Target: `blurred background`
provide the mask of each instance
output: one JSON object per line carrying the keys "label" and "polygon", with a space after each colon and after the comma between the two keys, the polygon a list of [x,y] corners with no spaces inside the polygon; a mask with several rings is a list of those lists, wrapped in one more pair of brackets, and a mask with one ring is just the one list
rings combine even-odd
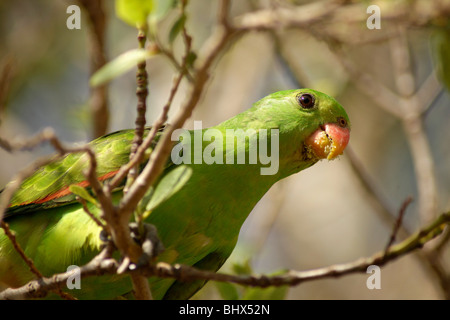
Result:
{"label": "blurred background", "polygon": [[[234,273],[238,268],[257,273],[272,273],[284,269],[305,270],[353,261],[361,257],[368,257],[385,248],[401,205],[409,195],[414,199],[408,207],[398,240],[418,230],[439,214],[450,210],[450,105],[449,82],[450,46],[450,1],[256,1],[232,1],[230,21],[237,24],[261,23],[265,28],[252,27],[228,46],[213,67],[201,100],[185,127],[192,128],[193,120],[203,120],[203,127],[214,125],[250,107],[255,101],[275,91],[304,87],[315,89],[335,97],[346,109],[352,124],[351,138],[348,151],[336,161],[323,161],[305,171],[281,181],[271,189],[255,208],[243,226],[237,247],[221,271]],[[32,136],[46,127],[52,127],[59,138],[68,144],[90,141],[95,135],[89,80],[91,73],[92,31],[86,11],[82,11],[81,29],[69,30],[66,26],[68,1],[17,0],[0,2],[0,64],[4,80],[0,92],[0,137],[9,141],[18,141]],[[439,246],[439,256],[432,259],[424,253],[413,253],[390,263],[381,270],[381,290],[370,290],[365,286],[369,274],[354,274],[340,278],[308,282],[268,297],[292,299],[444,299],[450,297],[450,252],[448,230],[430,245]],[[107,107],[110,113],[106,132],[133,127],[136,115],[135,70],[110,81],[107,93]],[[150,125],[158,116],[169,95],[176,69],[162,53],[148,60],[149,88],[147,121]],[[137,31],[116,17],[113,1],[104,1],[103,8],[106,17],[104,52],[108,61],[137,46]],[[186,27],[193,40],[193,51],[200,51],[217,23],[217,1],[189,0]],[[29,151],[9,153],[0,148],[0,187],[4,186],[18,171],[38,157],[54,151],[44,144]],[[166,40],[180,12],[175,8],[157,25],[160,40],[179,59],[184,49],[182,38]],[[367,7],[377,3],[381,16],[380,29],[369,29]],[[214,283],[209,283],[195,298],[218,299],[222,297]],[[178,109],[186,95],[188,84],[184,80],[174,100],[170,116]],[[270,22],[277,13],[284,19]],[[245,289],[238,287],[239,295],[245,295]],[[294,23],[296,18],[310,23]]]}

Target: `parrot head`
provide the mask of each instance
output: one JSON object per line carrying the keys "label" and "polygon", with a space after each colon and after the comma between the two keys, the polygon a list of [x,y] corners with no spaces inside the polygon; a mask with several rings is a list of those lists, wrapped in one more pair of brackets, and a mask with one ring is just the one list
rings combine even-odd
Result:
{"label": "parrot head", "polygon": [[308,135],[304,143],[307,150],[308,157],[331,160],[335,159],[342,154],[348,143],[350,138],[350,122],[348,116],[342,106],[334,99],[322,93],[310,90],[298,92],[296,97],[300,106],[307,110],[317,113],[317,121],[315,121],[315,126],[318,126],[314,132]]}
{"label": "parrot head", "polygon": [[280,128],[280,154],[286,161],[297,168],[304,168],[322,159],[332,160],[341,155],[348,144],[350,137],[350,120],[344,108],[333,98],[316,90],[308,89],[298,89],[277,92],[266,97],[256,104],[259,113],[263,114],[265,121],[271,121],[271,127]]}

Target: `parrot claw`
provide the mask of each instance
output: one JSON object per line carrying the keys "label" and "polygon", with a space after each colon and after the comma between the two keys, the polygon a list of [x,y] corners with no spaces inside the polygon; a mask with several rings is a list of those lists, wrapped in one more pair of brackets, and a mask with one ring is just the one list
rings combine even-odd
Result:
{"label": "parrot claw", "polygon": [[101,241],[105,243],[107,243],[111,241],[111,239],[108,233],[105,229],[102,229],[99,235]]}
{"label": "parrot claw", "polygon": [[150,224],[143,223],[142,226],[143,231],[141,236],[139,226],[136,222],[129,223],[132,238],[139,244],[140,244],[143,251],[142,255],[139,259],[137,265],[133,267],[138,267],[146,265],[154,260],[158,255],[164,251],[164,247],[158,236],[156,227],[154,225]]}
{"label": "parrot claw", "polygon": [[102,242],[101,245],[102,250],[107,248],[109,251],[111,255],[112,251],[116,250],[116,247],[109,233],[104,229],[102,229],[99,234],[100,241]]}

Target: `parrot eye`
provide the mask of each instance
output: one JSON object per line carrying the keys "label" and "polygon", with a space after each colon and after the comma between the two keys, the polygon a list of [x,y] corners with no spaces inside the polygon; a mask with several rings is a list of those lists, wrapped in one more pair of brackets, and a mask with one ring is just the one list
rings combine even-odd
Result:
{"label": "parrot eye", "polygon": [[302,107],[306,109],[310,109],[314,107],[315,103],[315,99],[314,99],[313,95],[306,93],[307,94],[302,94],[297,97],[299,103]]}
{"label": "parrot eye", "polygon": [[343,128],[347,127],[347,121],[342,117],[340,117],[336,120],[338,120],[338,125]]}

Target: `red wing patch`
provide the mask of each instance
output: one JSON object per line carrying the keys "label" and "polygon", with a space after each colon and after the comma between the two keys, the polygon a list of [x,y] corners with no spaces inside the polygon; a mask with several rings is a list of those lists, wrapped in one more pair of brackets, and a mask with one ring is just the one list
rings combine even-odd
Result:
{"label": "red wing patch", "polygon": [[[43,198],[35,201],[29,202],[25,202],[18,205],[19,206],[31,204],[40,204],[56,199],[63,197],[71,193],[70,189],[69,191],[70,186],[68,186],[54,193],[50,194]],[[101,181],[111,178],[116,175],[116,173],[120,170],[116,170],[108,173],[102,176],[98,177],[98,180]],[[84,188],[89,186],[90,184],[87,180],[74,184],[75,185],[79,186]]]}

